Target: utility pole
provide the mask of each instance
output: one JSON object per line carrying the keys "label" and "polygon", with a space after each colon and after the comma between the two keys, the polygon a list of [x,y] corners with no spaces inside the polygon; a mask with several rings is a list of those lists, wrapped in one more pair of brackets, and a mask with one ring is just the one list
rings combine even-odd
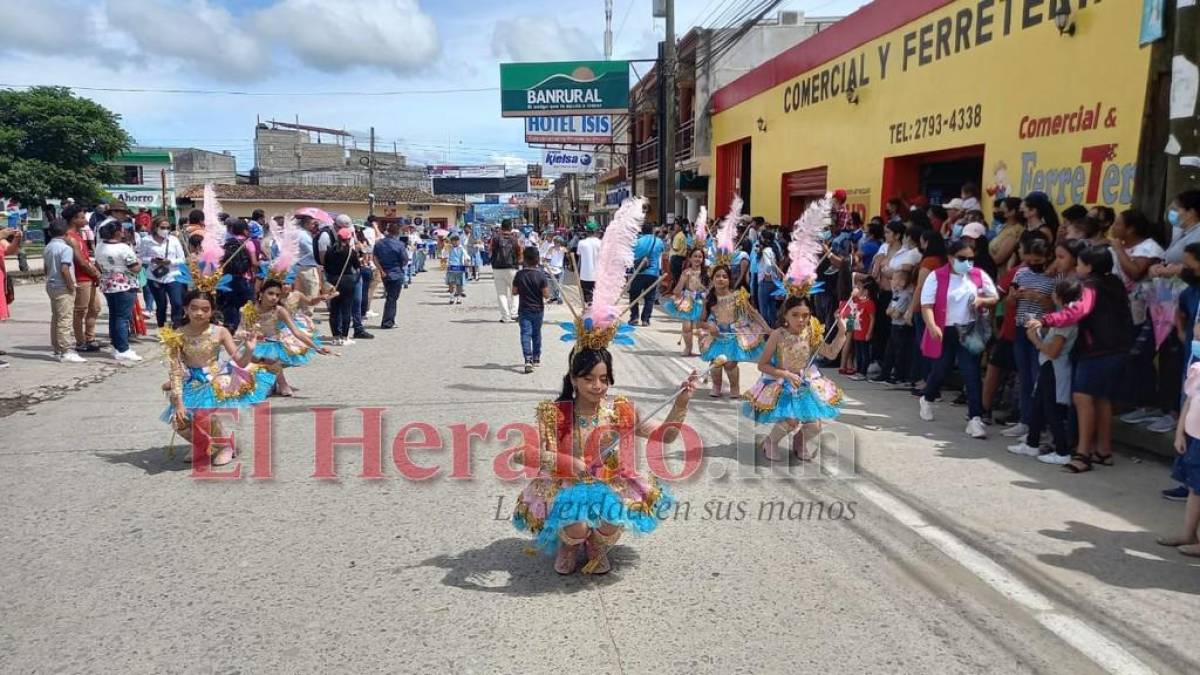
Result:
{"label": "utility pole", "polygon": [[164,217],[168,217],[167,191],[166,172],[166,168],[160,170],[161,186],[161,192],[162,206],[160,214]]}
{"label": "utility pole", "polygon": [[611,60],[613,47],[612,21],[613,7],[613,0],[605,0],[605,24],[606,26],[604,34],[604,56],[605,60]]}
{"label": "utility pole", "polygon": [[1177,93],[1187,92],[1189,79],[1186,74],[1187,69],[1191,71],[1193,78],[1200,60],[1200,9],[1194,1],[1186,4],[1181,1],[1174,3],[1174,46],[1172,62],[1172,107],[1169,123],[1170,150],[1167,163],[1166,192],[1165,196],[1167,205],[1181,192],[1200,187],[1200,123],[1197,119],[1197,101],[1193,79],[1190,101],[1180,100],[1180,110],[1174,110],[1177,99],[1187,99]]}
{"label": "utility pole", "polygon": [[373,126],[370,129],[370,141],[368,167],[368,216],[374,216],[374,182],[375,160],[375,130]]}
{"label": "utility pole", "polygon": [[674,212],[675,176],[675,129],[677,123],[675,105],[675,71],[676,51],[674,29],[674,0],[665,0],[665,34],[658,76],[662,106],[662,119],[659,142],[661,148],[659,172],[660,192],[659,225],[666,225],[667,215]]}

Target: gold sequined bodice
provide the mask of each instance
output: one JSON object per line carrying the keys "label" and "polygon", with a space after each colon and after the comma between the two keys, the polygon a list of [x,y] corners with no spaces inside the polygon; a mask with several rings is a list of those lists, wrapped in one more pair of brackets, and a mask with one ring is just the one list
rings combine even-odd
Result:
{"label": "gold sequined bodice", "polygon": [[266,337],[275,337],[278,333],[278,328],[277,311],[273,308],[269,310],[260,310],[256,313],[254,329],[260,335]]}
{"label": "gold sequined bodice", "polygon": [[795,373],[802,373],[807,365],[812,354],[810,334],[810,330],[804,330],[797,336],[785,330],[783,337],[780,341],[778,346],[779,368]]}
{"label": "gold sequined bodice", "polygon": [[731,293],[723,297],[719,297],[712,311],[713,318],[720,324],[725,325],[734,323],[736,319],[736,294]]}
{"label": "gold sequined bodice", "polygon": [[686,278],[683,289],[685,291],[693,291],[701,290],[703,286],[700,273],[696,270],[692,269],[688,269],[683,272]]}
{"label": "gold sequined bodice", "polygon": [[183,336],[182,355],[185,365],[194,366],[200,366],[208,363],[216,359],[221,345],[215,335],[217,327],[211,326],[198,336],[193,336],[184,331]]}

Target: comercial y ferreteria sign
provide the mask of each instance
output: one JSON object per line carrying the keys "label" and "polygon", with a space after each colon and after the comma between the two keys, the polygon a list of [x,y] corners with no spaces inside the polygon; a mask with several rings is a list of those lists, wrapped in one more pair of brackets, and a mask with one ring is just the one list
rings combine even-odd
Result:
{"label": "comercial y ferreteria sign", "polygon": [[612,114],[628,112],[629,103],[629,70],[627,61],[579,61],[571,62],[500,64],[502,117],[520,117]]}
{"label": "comercial y ferreteria sign", "polygon": [[588,145],[607,144],[612,142],[612,126],[611,117],[607,115],[584,115],[580,116],[547,116],[525,117],[525,142],[532,144],[575,144]]}

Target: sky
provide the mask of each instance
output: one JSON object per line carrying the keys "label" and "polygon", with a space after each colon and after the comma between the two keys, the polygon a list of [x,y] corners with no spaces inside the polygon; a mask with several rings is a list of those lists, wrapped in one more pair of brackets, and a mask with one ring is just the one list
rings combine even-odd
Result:
{"label": "sky", "polygon": [[[240,173],[252,169],[255,119],[289,121],[353,131],[366,148],[368,131],[374,125],[378,148],[396,147],[414,163],[501,164],[519,167],[538,160],[539,151],[524,145],[522,120],[499,117],[499,63],[603,58],[604,0],[142,0],[0,0],[0,23],[7,37],[0,44],[0,86],[56,85],[117,89],[236,91],[253,95],[74,90],[120,114],[124,127],[140,145],[195,147],[236,154]],[[614,0],[613,23],[615,59],[653,58],[665,26],[651,17],[651,0]],[[750,4],[749,0],[676,0],[676,33],[681,36],[693,25],[712,25],[725,13]],[[811,16],[843,16],[866,4],[866,0],[787,0],[780,8],[799,10]],[[401,95],[371,95],[382,92],[405,92]]]}

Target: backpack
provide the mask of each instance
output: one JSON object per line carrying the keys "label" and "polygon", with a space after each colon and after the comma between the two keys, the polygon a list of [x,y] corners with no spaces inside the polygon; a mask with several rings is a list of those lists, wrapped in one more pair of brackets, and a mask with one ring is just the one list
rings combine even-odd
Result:
{"label": "backpack", "polygon": [[506,269],[510,269],[516,267],[517,259],[516,248],[512,235],[499,235],[496,239],[494,245],[494,252],[491,261],[493,268]]}
{"label": "backpack", "polygon": [[223,271],[228,274],[235,277],[246,274],[250,269],[250,257],[249,252],[243,244],[247,243],[234,238],[224,242]]}

